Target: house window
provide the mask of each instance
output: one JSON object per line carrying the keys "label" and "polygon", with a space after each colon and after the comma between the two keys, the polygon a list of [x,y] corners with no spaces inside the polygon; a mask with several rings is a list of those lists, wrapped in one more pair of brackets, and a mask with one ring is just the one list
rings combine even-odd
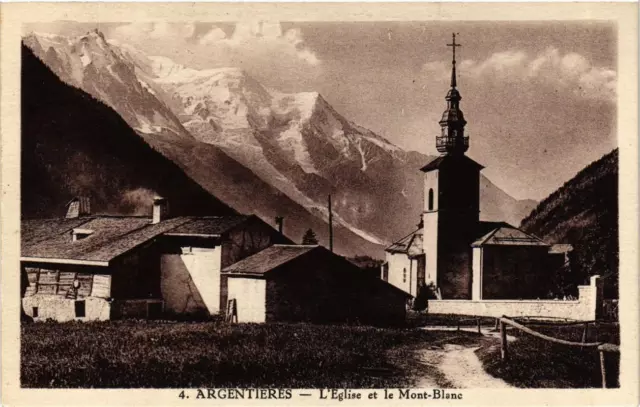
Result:
{"label": "house window", "polygon": [[433,189],[429,189],[428,196],[428,210],[433,210],[434,198],[434,194]]}
{"label": "house window", "polygon": [[32,307],[32,314],[33,318],[37,318],[39,316],[38,312],[38,310],[39,312],[38,307]]}
{"label": "house window", "polygon": [[85,312],[85,301],[83,300],[79,300],[81,301],[75,301],[75,317],[85,317],[86,313]]}
{"label": "house window", "polygon": [[406,268],[403,268],[403,283],[406,282],[407,274]]}
{"label": "house window", "polygon": [[86,229],[76,228],[72,230],[72,241],[76,241],[84,239],[88,237],[94,233],[94,231],[89,229]]}

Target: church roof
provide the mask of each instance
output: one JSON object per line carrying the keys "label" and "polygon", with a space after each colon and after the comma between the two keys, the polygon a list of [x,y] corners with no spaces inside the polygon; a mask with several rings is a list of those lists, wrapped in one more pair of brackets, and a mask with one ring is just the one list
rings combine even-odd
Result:
{"label": "church roof", "polygon": [[480,222],[480,229],[478,235],[478,239],[472,243],[472,247],[479,247],[489,245],[501,245],[524,246],[544,246],[549,247],[550,245],[542,240],[519,229],[513,226],[503,222]]}
{"label": "church roof", "polygon": [[570,252],[573,250],[573,246],[570,244],[554,244],[549,248],[549,253],[556,254],[561,254]]}
{"label": "church roof", "polygon": [[442,155],[436,158],[420,169],[424,172],[428,172],[433,170],[442,168],[444,166],[452,164],[461,165],[459,164],[474,166],[480,169],[485,167],[465,155],[448,155]]}
{"label": "church roof", "polygon": [[423,229],[421,228],[414,231],[391,245],[384,250],[391,253],[403,253],[407,254],[411,256],[422,254],[423,248]]}

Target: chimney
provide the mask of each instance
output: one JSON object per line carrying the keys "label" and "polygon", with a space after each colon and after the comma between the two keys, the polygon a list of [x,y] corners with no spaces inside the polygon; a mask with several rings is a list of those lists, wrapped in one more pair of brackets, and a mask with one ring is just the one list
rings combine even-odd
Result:
{"label": "chimney", "polygon": [[275,222],[277,226],[278,232],[282,234],[283,232],[283,227],[284,217],[280,216],[276,216],[275,218]]}
{"label": "chimney", "polygon": [[168,206],[168,199],[161,197],[154,197],[153,202],[153,217],[152,224],[157,224],[164,220],[166,220],[168,216],[169,207]]}
{"label": "chimney", "polygon": [[91,214],[90,207],[90,201],[88,197],[75,197],[67,203],[67,209],[66,218],[77,218],[83,216],[88,216]]}

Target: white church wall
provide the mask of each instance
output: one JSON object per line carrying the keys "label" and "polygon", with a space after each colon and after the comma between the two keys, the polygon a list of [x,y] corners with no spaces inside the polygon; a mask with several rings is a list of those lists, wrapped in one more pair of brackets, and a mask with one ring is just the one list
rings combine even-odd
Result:
{"label": "white church wall", "polygon": [[474,247],[472,251],[473,258],[472,263],[472,300],[481,300],[482,298],[482,248],[478,247]]}
{"label": "white church wall", "polygon": [[506,316],[511,317],[520,317],[525,316],[536,317],[563,318],[586,321],[595,320],[598,315],[598,311],[601,306],[601,298],[598,293],[601,288],[601,281],[598,276],[593,276],[589,286],[579,286],[579,300],[453,300],[430,300],[428,306],[428,312],[436,314],[451,314],[496,317]]}
{"label": "white church wall", "polygon": [[[426,284],[432,283],[437,286],[437,263],[438,259],[437,254],[438,228],[438,212],[439,199],[438,170],[425,173],[424,179],[424,200],[423,227],[423,248],[426,255],[425,268],[425,280]],[[433,208],[429,211],[428,201],[430,189],[433,189]]]}
{"label": "white church wall", "polygon": [[403,253],[386,253],[386,259],[388,263],[389,270],[388,275],[388,282],[393,285],[413,295],[411,288],[411,284],[412,280],[415,280],[415,270],[412,269],[411,261],[407,255]]}

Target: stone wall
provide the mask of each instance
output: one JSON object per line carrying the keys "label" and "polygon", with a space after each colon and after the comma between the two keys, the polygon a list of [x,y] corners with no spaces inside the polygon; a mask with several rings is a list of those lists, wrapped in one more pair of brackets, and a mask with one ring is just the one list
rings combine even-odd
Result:
{"label": "stone wall", "polygon": [[[22,298],[22,303],[25,313],[35,321],[44,321],[48,319],[63,322],[76,320],[81,321],[102,321],[110,319],[111,303],[104,298],[90,297],[79,298],[78,300],[70,299],[54,295],[36,294]],[[80,317],[76,316],[76,301],[84,302],[84,317]],[[33,315],[37,312],[37,316]]]}
{"label": "stone wall", "polygon": [[506,316],[511,317],[525,316],[555,318],[563,318],[586,321],[598,319],[601,314],[602,304],[602,281],[599,276],[592,276],[589,286],[579,286],[579,298],[575,300],[444,300],[429,300],[428,312],[436,314],[451,314],[496,317]]}

